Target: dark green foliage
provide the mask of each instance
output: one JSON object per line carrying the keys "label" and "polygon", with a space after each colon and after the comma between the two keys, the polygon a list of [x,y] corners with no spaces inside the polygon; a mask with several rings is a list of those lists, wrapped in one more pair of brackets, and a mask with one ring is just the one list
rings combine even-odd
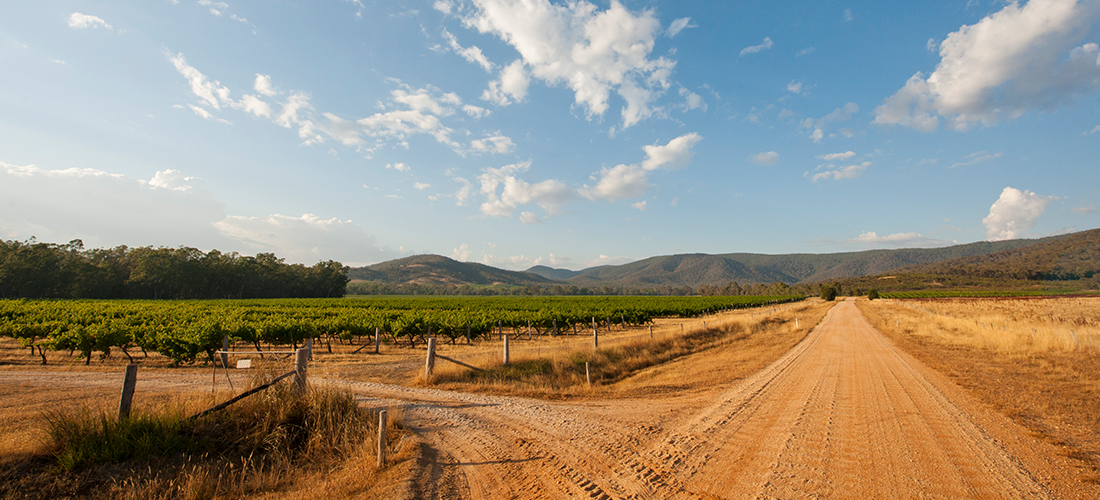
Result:
{"label": "dark green foliage", "polygon": [[869,300],[873,300],[881,298],[879,293],[876,289],[872,289],[868,291],[867,296]]}
{"label": "dark green foliage", "polygon": [[346,292],[347,267],[335,261],[323,261],[311,267],[286,264],[272,253],[261,253],[251,257],[214,250],[204,253],[194,248],[121,247],[85,250],[80,239],[64,245],[40,243],[32,238],[24,242],[0,240],[0,298],[90,298],[211,299],[218,298],[341,297]]}
{"label": "dark green foliage", "polygon": [[835,300],[838,292],[836,287],[831,284],[821,285],[820,294],[820,298],[827,301],[831,301]]}

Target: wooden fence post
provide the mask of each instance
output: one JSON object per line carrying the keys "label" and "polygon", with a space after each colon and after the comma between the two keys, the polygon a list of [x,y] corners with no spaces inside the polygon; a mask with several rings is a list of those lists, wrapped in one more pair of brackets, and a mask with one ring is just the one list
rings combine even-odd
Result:
{"label": "wooden fence post", "polygon": [[129,417],[133,395],[136,385],[138,364],[129,364],[126,368],[123,386],[121,394],[118,415],[119,421]]}
{"label": "wooden fence post", "polygon": [[313,338],[307,338],[305,344],[305,348],[307,349],[308,353],[308,360],[312,361],[313,357]]}
{"label": "wooden fence post", "polygon": [[426,383],[430,383],[431,376],[434,368],[436,340],[434,337],[429,337],[427,341],[427,353],[424,378]]}
{"label": "wooden fence post", "polygon": [[594,349],[598,349],[599,340],[598,339],[598,329],[594,328],[593,329],[593,345]]}
{"label": "wooden fence post", "polygon": [[650,339],[653,339],[653,327],[651,324],[649,327],[649,333]]}
{"label": "wooden fence post", "polygon": [[296,350],[295,357],[295,372],[296,370],[295,382],[299,395],[304,395],[307,387],[307,370],[309,354],[307,348],[303,347]]}
{"label": "wooden fence post", "polygon": [[[222,350],[227,352],[229,347],[228,338],[228,334],[223,335],[222,344]],[[220,356],[221,360],[223,367],[228,366],[228,354],[224,353]]]}
{"label": "wooden fence post", "polygon": [[590,363],[586,361],[585,364],[585,369],[587,385],[591,385],[590,367]]}
{"label": "wooden fence post", "polygon": [[509,339],[508,335],[502,334],[503,342],[503,364],[508,365],[510,360],[509,357]]}
{"label": "wooden fence post", "polygon": [[466,326],[466,337],[467,345],[468,345],[472,344],[471,333],[471,327],[468,323]]}
{"label": "wooden fence post", "polygon": [[388,411],[383,409],[379,411],[379,420],[377,452],[377,467],[380,468],[384,467],[386,459],[386,430],[388,422]]}
{"label": "wooden fence post", "polygon": [[375,354],[379,354],[380,342],[380,336],[379,327],[376,327],[375,330],[374,340],[375,348]]}

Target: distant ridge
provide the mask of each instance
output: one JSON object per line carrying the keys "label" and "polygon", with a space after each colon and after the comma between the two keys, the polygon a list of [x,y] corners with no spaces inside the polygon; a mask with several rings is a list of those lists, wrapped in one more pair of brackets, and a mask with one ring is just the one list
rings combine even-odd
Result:
{"label": "distant ridge", "polygon": [[[679,287],[697,288],[703,285],[723,286],[731,282],[747,285],[778,282],[794,285],[885,274],[902,268],[916,272],[930,272],[937,263],[952,262],[954,267],[943,272],[967,272],[1006,273],[1010,267],[1018,275],[1023,268],[1037,269],[1044,273],[1086,273],[1100,247],[1095,243],[1100,237],[1100,229],[1080,233],[1037,239],[1022,239],[994,242],[979,242],[940,248],[884,250],[823,254],[798,254],[776,255],[737,253],[716,255],[704,254],[683,254],[652,257],[623,265],[594,267],[578,271],[535,266],[523,272],[509,271],[475,263],[461,262],[438,255],[419,255],[349,270],[349,278],[398,285],[468,285],[609,287],[628,289]],[[1043,260],[1055,254],[1059,255],[1056,265],[1046,265]]]}
{"label": "distant ridge", "polygon": [[459,262],[449,258],[437,255],[418,255],[349,270],[348,277],[353,280],[377,281],[389,284],[448,285],[511,285],[520,286],[553,284],[554,281],[535,274],[504,270],[476,263]]}

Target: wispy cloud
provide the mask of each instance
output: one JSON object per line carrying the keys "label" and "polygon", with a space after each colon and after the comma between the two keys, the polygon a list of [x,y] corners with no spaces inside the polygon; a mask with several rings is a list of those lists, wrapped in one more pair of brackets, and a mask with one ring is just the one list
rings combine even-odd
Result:
{"label": "wispy cloud", "polygon": [[760,52],[771,48],[774,46],[774,42],[768,37],[765,37],[762,43],[757,45],[746,47],[740,51],[740,56],[743,56],[747,54],[759,53]]}

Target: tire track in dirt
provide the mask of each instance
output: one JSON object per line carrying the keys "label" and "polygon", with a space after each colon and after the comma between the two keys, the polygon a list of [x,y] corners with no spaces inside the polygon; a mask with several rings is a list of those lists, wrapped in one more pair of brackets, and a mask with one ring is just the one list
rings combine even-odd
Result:
{"label": "tire track in dirt", "polygon": [[447,492],[469,498],[791,498],[821,497],[1028,498],[1090,497],[1096,492],[1074,481],[1054,449],[1027,436],[1022,429],[969,399],[962,391],[905,354],[873,329],[850,301],[838,304],[805,340],[767,368],[733,386],[685,396],[659,399],[561,403],[364,383],[348,384],[367,395],[367,405],[406,405],[406,418],[439,454],[436,467],[415,495],[424,498],[445,497]]}

